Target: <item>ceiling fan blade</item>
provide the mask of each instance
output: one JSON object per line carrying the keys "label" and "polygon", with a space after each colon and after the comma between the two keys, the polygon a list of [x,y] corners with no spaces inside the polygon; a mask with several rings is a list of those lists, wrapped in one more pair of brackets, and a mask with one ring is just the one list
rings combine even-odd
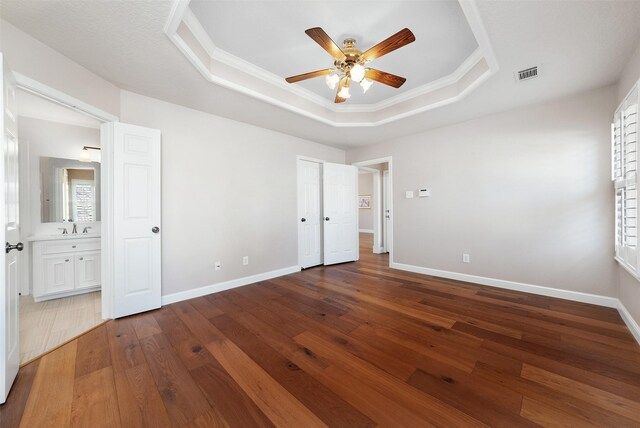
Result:
{"label": "ceiling fan blade", "polygon": [[322,28],[318,27],[314,27],[306,30],[305,33],[310,37],[331,55],[334,59],[339,60],[344,60],[346,57],[342,51],[335,43],[326,33]]}
{"label": "ceiling fan blade", "polygon": [[406,80],[406,78],[374,69],[368,68],[365,72],[365,77],[395,88],[398,88],[404,84]]}
{"label": "ceiling fan blade", "polygon": [[361,59],[362,57],[365,61],[369,61],[378,58],[415,41],[415,36],[407,27],[374,46],[362,54]]}
{"label": "ceiling fan blade", "polygon": [[285,79],[288,83],[292,83],[317,77],[329,74],[334,70],[332,69],[322,69],[324,70],[319,70],[302,74],[289,77]]}
{"label": "ceiling fan blade", "polygon": [[336,95],[334,102],[337,103],[341,103],[346,101],[346,99],[338,96],[338,94],[345,85],[347,78],[345,77],[340,80],[340,81],[337,88]]}

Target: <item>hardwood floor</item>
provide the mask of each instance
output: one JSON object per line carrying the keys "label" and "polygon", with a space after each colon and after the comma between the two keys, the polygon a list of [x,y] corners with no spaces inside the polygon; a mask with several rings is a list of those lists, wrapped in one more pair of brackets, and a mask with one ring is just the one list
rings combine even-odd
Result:
{"label": "hardwood floor", "polygon": [[360,262],[314,269],[171,305],[152,312],[107,323],[22,368],[7,404],[0,406],[0,427],[88,426],[159,427],[168,426],[286,426],[291,427],[448,426],[599,426],[640,427],[640,348],[614,309],[436,278],[389,269],[387,256],[372,255],[369,235],[363,235]]}

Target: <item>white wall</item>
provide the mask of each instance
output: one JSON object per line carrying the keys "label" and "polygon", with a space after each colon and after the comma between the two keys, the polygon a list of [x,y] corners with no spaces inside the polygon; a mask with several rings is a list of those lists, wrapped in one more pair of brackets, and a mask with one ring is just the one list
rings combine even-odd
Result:
{"label": "white wall", "polygon": [[[370,195],[371,199],[372,207],[376,195],[373,194],[373,173],[367,173],[363,174],[361,173],[358,177],[358,195]],[[359,209],[359,230],[373,230],[373,209]]]}
{"label": "white wall", "polygon": [[[549,103],[522,108],[347,152],[348,163],[388,156],[393,156],[394,245],[393,262],[415,266],[607,296],[616,296],[616,269],[613,259],[613,191],[610,181],[609,155],[610,116],[615,104],[616,88],[612,86]],[[416,190],[422,186],[430,186],[432,197],[404,199],[405,190]],[[471,264],[462,263],[462,252],[470,253]]]}
{"label": "white wall", "polygon": [[[344,163],[344,151],[128,92],[121,93],[121,118],[123,122],[160,129],[162,133],[162,222],[163,243],[162,254],[163,296],[247,276],[297,265],[296,154],[340,163]],[[222,271],[214,271],[215,260],[223,261]],[[242,266],[242,258],[249,255],[250,265]]]}
{"label": "white wall", "polygon": [[[640,324],[640,281],[632,276],[624,269],[618,266],[618,273],[619,277],[618,286],[618,297],[634,319],[636,323]],[[618,83],[617,98],[617,105],[621,103],[634,84],[640,79],[640,42],[637,49],[630,59],[622,74]],[[613,117],[614,108],[609,116]],[[613,198],[610,203],[613,204]]]}
{"label": "white wall", "polygon": [[0,27],[1,48],[5,59],[14,71],[19,73],[109,113],[118,116],[120,92],[119,88],[76,63],[5,21],[2,21]]}
{"label": "white wall", "polygon": [[621,102],[632,87],[640,78],[640,40],[638,46],[633,55],[632,55],[620,76],[617,89],[617,96],[618,104]]}

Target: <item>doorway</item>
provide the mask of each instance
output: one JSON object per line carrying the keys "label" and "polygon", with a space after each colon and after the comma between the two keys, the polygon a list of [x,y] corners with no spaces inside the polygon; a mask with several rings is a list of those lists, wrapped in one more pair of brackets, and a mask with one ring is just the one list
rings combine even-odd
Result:
{"label": "doorway", "polygon": [[[19,337],[20,349],[20,364],[24,364],[102,323],[101,281],[100,192],[101,171],[100,164],[100,127],[103,121],[82,112],[52,101],[32,91],[18,88],[16,92],[19,147],[20,215],[19,240],[25,244],[25,250],[20,255]],[[80,160],[85,146],[94,147],[88,159]]]}
{"label": "doorway", "polygon": [[392,189],[392,157],[386,157],[354,163],[359,172],[359,190],[358,205],[360,225],[360,236],[366,245],[360,248],[367,248],[367,252],[375,254],[389,254],[389,266],[392,261],[393,224],[392,219],[393,208]]}

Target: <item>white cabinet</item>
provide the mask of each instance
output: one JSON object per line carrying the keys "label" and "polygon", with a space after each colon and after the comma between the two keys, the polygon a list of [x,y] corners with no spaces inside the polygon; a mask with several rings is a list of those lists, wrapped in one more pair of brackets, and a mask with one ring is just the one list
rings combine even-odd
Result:
{"label": "white cabinet", "polygon": [[100,238],[61,238],[63,239],[33,241],[33,296],[35,301],[40,301],[98,290],[101,284],[101,265]]}
{"label": "white cabinet", "polygon": [[81,253],[75,255],[75,288],[82,288],[100,286],[101,282],[101,276],[100,267],[101,255],[100,251],[89,251]]}
{"label": "white cabinet", "polygon": [[[49,293],[53,293],[66,292],[74,289],[74,266],[73,257],[56,255],[48,255],[42,257],[42,261],[41,266],[45,272],[42,276],[43,285],[42,289]],[[33,296],[37,296],[35,292]]]}

